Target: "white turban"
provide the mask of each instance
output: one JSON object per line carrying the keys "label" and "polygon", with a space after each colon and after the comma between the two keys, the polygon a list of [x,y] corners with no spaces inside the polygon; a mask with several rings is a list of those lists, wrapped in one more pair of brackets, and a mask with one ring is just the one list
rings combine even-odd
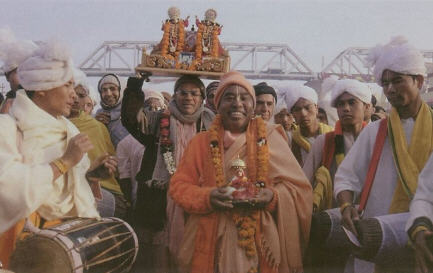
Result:
{"label": "white turban", "polygon": [[37,48],[37,45],[33,42],[29,40],[17,40],[14,35],[12,31],[8,28],[2,28],[0,31],[0,58],[3,62],[2,70],[6,73],[10,72],[17,68],[19,64],[32,55]]}
{"label": "white turban", "polygon": [[144,94],[144,99],[147,100],[151,98],[154,98],[159,100],[162,106],[166,105],[165,104],[165,100],[163,96],[160,92],[151,90],[149,89],[145,89],[143,90]]}
{"label": "white turban", "polygon": [[18,80],[24,89],[34,91],[49,90],[64,85],[73,78],[73,65],[68,48],[62,43],[56,40],[51,40],[50,42],[44,43],[28,58],[18,66]]}
{"label": "white turban", "polygon": [[318,96],[315,90],[307,86],[301,85],[292,85],[294,86],[290,86],[282,87],[280,90],[285,92],[285,101],[287,106],[287,110],[290,112],[292,108],[300,98],[303,98],[310,101],[315,104],[319,103],[318,102]]}
{"label": "white turban", "polygon": [[343,79],[337,81],[332,90],[331,95],[331,106],[336,107],[336,101],[339,96],[346,92],[356,97],[363,102],[367,104],[371,104],[372,93],[371,89],[364,83],[357,80],[351,79]]}
{"label": "white turban", "polygon": [[409,43],[406,38],[399,36],[391,39],[389,43],[383,46],[379,45],[370,50],[367,60],[370,66],[374,66],[374,74],[376,82],[380,85],[383,71],[388,69],[394,72],[413,75],[421,75],[425,76],[426,72],[426,69],[422,53]]}

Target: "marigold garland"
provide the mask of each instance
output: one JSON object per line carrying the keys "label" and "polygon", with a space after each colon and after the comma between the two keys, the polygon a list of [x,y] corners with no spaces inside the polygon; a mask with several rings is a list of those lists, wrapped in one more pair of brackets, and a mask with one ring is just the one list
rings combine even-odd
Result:
{"label": "marigold garland", "polygon": [[[232,218],[233,219],[238,231],[238,245],[245,250],[245,253],[248,258],[257,256],[257,251],[255,241],[256,228],[259,217],[259,210],[239,210],[237,211],[233,211]],[[265,187],[267,184],[267,180],[269,153],[266,137],[266,126],[264,122],[261,118],[257,118],[252,121],[256,122],[257,128],[255,137],[256,145],[256,155],[247,155],[251,160],[255,160],[257,167],[256,177],[251,179],[256,180],[256,187]],[[219,135],[219,133],[222,127],[222,120],[220,115],[218,113],[209,131],[210,135],[210,147],[213,165],[214,165],[216,174],[216,187],[223,187],[227,185],[223,169],[221,149],[222,140]],[[255,268],[251,268],[250,272],[257,272]]]}
{"label": "marigold garland", "polygon": [[[177,67],[179,65],[178,62],[178,58],[181,52],[183,51],[184,47],[185,35],[184,22],[183,20],[179,20],[175,23],[170,22],[170,20],[166,20],[164,24],[163,29],[164,32],[161,44],[161,55],[167,58],[175,61]],[[173,56],[173,54],[169,51],[170,35],[170,31],[171,32],[175,33],[176,28],[177,30],[177,42],[176,49]]]}
{"label": "marigold garland", "polygon": [[206,25],[205,23],[201,23],[198,25],[198,29],[196,39],[196,45],[195,56],[196,60],[200,60],[202,59],[203,47],[203,34],[206,30],[207,32],[210,27],[210,33],[211,31],[210,38],[210,56],[215,58],[218,57],[219,46],[217,41],[219,33],[220,28],[218,24],[216,24]]}

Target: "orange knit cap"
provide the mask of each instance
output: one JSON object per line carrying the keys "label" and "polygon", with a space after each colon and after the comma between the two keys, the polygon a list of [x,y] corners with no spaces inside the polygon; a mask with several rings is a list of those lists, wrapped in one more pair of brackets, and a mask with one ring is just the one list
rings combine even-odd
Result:
{"label": "orange knit cap", "polygon": [[220,82],[216,91],[215,94],[214,102],[217,108],[219,107],[220,100],[226,88],[231,85],[239,85],[245,88],[252,97],[253,99],[254,107],[255,109],[256,101],[255,92],[253,87],[240,72],[233,70],[221,76]]}

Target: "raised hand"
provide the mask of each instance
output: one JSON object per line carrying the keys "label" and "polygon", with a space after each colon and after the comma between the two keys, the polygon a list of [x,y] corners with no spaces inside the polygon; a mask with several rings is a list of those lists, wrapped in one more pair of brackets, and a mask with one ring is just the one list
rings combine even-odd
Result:
{"label": "raised hand", "polygon": [[79,134],[71,138],[69,142],[65,152],[61,158],[63,162],[67,165],[68,169],[74,166],[80,162],[84,155],[86,153],[90,150],[94,148],[89,138],[86,134]]}

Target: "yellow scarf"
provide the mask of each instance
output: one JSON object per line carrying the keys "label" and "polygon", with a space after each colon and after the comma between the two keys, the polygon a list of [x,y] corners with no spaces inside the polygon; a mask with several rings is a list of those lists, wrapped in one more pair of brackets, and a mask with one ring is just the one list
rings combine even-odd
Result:
{"label": "yellow scarf", "polygon": [[[301,133],[300,126],[298,126],[293,132],[292,136],[294,141],[301,147],[306,151],[309,152],[311,148],[311,144],[309,142]],[[319,134],[324,134],[333,131],[333,129],[332,127],[328,125],[323,123],[319,123]]]}
{"label": "yellow scarf", "polygon": [[[106,127],[101,123],[95,120],[94,118],[82,111],[81,111],[79,116],[74,118],[68,119],[77,127],[79,131],[88,135],[94,147],[93,149],[88,152],[88,156],[91,162],[97,159],[98,157],[107,153],[111,155],[116,155],[115,149],[113,145],[108,131]],[[118,183],[113,174],[110,178],[100,181],[102,187],[118,194],[122,195],[122,192]]]}
{"label": "yellow scarf", "polygon": [[432,113],[428,105],[423,102],[416,119],[412,134],[411,141],[408,148],[407,142],[400,118],[395,108],[392,108],[388,124],[388,134],[393,151],[393,156],[399,178],[397,186],[395,190],[389,212],[392,213],[407,212],[409,209],[409,204],[416,190],[419,172],[422,170],[430,155],[433,149],[433,122]]}

